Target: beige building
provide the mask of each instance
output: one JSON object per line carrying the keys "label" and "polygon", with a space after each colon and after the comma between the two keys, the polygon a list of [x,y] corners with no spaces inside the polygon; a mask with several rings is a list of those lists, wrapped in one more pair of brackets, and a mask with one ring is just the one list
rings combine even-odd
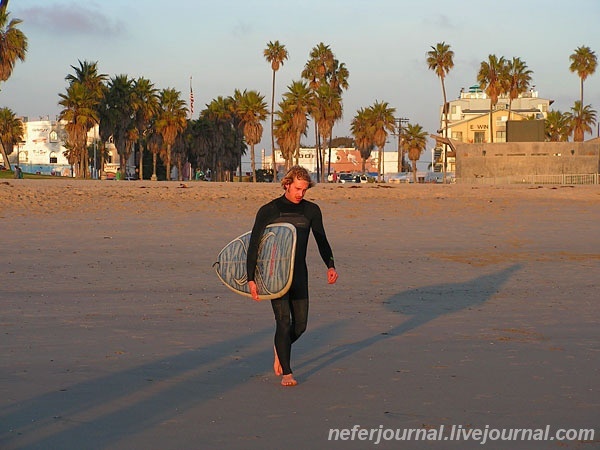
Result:
{"label": "beige building", "polygon": [[[533,120],[544,120],[547,116],[552,100],[540,98],[537,91],[531,90],[522,94],[511,102],[507,95],[500,96],[492,114],[492,121],[490,129],[490,98],[475,84],[467,90],[461,89],[458,99],[448,101],[448,125],[446,130],[444,110],[440,108],[440,125],[439,135],[463,143],[492,143],[491,134],[493,133],[493,143],[506,143],[507,121]],[[456,172],[456,155],[450,149],[447,153],[447,171]],[[436,170],[441,171],[444,156],[444,152],[440,151],[435,153],[439,156],[436,161]]]}

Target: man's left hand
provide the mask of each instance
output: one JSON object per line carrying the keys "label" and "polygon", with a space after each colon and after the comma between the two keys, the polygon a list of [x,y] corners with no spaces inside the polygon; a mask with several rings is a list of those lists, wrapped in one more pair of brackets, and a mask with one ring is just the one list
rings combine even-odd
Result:
{"label": "man's left hand", "polygon": [[327,279],[329,284],[333,284],[337,281],[338,277],[337,270],[336,272],[335,268],[329,268],[327,272]]}

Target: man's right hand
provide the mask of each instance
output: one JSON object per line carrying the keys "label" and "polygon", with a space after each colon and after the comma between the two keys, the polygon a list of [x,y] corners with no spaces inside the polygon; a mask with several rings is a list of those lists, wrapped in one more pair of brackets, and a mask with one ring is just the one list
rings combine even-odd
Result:
{"label": "man's right hand", "polygon": [[255,282],[253,281],[249,281],[248,284],[252,298],[256,301],[260,301],[259,300],[258,290]]}

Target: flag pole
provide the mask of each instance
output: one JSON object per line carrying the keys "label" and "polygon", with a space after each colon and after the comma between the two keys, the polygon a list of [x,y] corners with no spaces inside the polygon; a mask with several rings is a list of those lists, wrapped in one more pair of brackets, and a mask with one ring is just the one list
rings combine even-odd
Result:
{"label": "flag pole", "polygon": [[192,84],[192,76],[190,76],[190,119],[194,118],[193,117],[194,107],[194,98]]}

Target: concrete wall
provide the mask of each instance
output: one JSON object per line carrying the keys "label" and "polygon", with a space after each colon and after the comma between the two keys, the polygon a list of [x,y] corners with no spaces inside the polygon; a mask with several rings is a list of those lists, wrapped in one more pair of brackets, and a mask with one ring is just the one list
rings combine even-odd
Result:
{"label": "concrete wall", "polygon": [[600,173],[600,138],[585,142],[533,142],[481,144],[471,144],[452,141],[456,151],[456,179],[466,180],[474,178],[487,178],[528,175],[586,174]]}

